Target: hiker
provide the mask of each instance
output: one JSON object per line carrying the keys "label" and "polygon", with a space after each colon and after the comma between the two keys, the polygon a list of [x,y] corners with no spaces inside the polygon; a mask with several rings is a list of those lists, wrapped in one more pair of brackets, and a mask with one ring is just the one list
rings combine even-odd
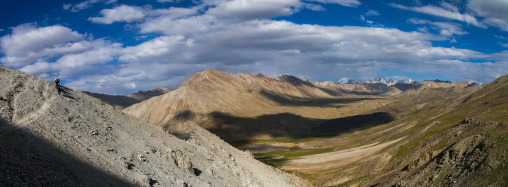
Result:
{"label": "hiker", "polygon": [[60,80],[59,79],[55,79],[54,81],[56,85],[56,89],[57,89],[59,96],[61,92],[61,85],[59,83]]}

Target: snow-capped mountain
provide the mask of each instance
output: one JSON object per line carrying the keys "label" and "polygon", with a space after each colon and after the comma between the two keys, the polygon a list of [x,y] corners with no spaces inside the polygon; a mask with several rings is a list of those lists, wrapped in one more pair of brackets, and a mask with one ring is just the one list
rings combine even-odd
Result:
{"label": "snow-capped mountain", "polygon": [[412,84],[417,83],[413,80],[409,79],[405,81],[396,81],[391,79],[387,77],[380,77],[376,79],[372,80],[353,80],[349,78],[345,77],[340,79],[339,79],[337,83],[340,84],[352,84],[369,83],[373,84],[375,83],[379,83],[384,84],[388,86],[390,86],[394,85],[398,83]]}

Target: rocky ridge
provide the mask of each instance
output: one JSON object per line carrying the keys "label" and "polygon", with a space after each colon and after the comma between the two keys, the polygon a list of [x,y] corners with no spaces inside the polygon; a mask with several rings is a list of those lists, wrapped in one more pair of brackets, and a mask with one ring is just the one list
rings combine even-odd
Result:
{"label": "rocky ridge", "polygon": [[58,95],[52,83],[27,74],[0,66],[0,144],[0,186],[19,186],[23,185],[36,186],[206,186],[307,186],[307,182],[296,177],[261,163],[253,158],[250,153],[239,151],[205,130],[191,122],[186,122],[184,132],[188,135],[188,139],[179,139],[161,128],[120,112],[98,100],[80,92],[64,87],[62,95]]}

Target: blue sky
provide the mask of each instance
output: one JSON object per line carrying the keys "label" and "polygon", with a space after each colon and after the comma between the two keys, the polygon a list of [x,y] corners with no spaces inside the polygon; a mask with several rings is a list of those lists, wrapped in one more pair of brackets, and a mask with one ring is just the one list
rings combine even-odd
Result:
{"label": "blue sky", "polygon": [[388,1],[344,0],[196,0],[192,1],[176,0],[85,0],[63,1],[18,0],[2,2],[0,13],[3,19],[0,23],[0,64],[50,80],[60,78],[65,85],[80,90],[111,94],[128,94],[158,86],[175,88],[195,73],[209,69],[215,69],[235,74],[239,72],[274,76],[288,74],[315,81],[336,81],[344,77],[367,80],[382,76],[400,80],[411,78],[418,81],[429,79],[443,79],[453,81],[489,82],[508,72],[508,0],[446,0],[438,1],[398,0]]}

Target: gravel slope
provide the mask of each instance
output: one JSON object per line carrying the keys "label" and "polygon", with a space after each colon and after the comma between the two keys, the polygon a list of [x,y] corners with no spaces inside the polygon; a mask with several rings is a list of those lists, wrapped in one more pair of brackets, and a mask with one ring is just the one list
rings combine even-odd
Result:
{"label": "gravel slope", "polygon": [[65,87],[63,94],[58,95],[52,83],[27,74],[0,66],[0,186],[18,186],[22,185],[35,186],[152,186],[307,186],[308,182],[263,164],[252,158],[251,154],[237,150],[214,135],[191,122],[183,124],[190,139],[182,140],[172,135],[161,128],[120,112],[96,99],[80,92]]}

